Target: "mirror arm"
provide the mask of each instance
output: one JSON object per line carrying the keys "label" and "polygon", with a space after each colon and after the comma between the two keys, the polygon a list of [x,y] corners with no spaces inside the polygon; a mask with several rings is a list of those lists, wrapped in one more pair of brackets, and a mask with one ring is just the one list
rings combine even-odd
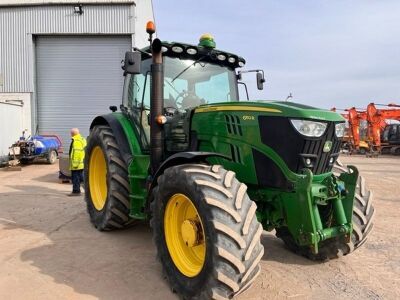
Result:
{"label": "mirror arm", "polygon": [[259,73],[259,72],[262,73],[264,79],[265,77],[264,70],[260,69],[255,69],[251,70],[242,70],[238,71],[238,76],[242,77],[241,76],[241,74],[254,72]]}
{"label": "mirror arm", "polygon": [[136,47],[133,47],[133,50],[141,53],[142,54],[149,56],[147,57],[152,57],[152,54],[144,51]]}
{"label": "mirror arm", "polygon": [[246,93],[247,101],[249,101],[249,96],[247,86],[244,82],[239,82],[239,81],[236,83],[243,85],[245,88]]}

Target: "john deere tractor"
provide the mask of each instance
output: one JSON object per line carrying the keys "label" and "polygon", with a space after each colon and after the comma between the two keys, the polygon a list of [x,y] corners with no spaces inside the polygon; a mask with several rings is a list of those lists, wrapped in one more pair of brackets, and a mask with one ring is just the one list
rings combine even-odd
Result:
{"label": "john deere tractor", "polygon": [[[374,212],[372,196],[355,166],[337,166],[345,120],[338,114],[295,103],[274,101],[240,101],[238,89],[245,60],[240,56],[216,49],[215,40],[209,35],[203,35],[198,45],[152,40],[153,28],[149,23],[150,47],[126,53],[123,67],[125,80],[122,103],[118,112],[116,107],[110,107],[112,113],[96,117],[91,124],[87,147],[85,176],[86,200],[91,222],[100,231],[119,229],[141,220],[150,220],[156,249],[167,279],[172,289],[184,299],[229,299],[247,289],[255,280],[261,269],[259,263],[265,254],[261,239],[263,230],[272,231],[293,251],[314,260],[326,260],[349,254],[364,243],[371,229]],[[256,69],[258,87],[262,89],[264,74]]]}

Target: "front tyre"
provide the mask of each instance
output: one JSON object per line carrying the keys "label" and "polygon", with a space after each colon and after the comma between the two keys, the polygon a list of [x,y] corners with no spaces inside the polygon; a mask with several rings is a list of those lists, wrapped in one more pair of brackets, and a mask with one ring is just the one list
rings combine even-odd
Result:
{"label": "front tyre", "polygon": [[87,204],[87,209],[92,223],[99,231],[116,229],[125,227],[132,222],[129,216],[130,203],[129,202],[129,194],[130,188],[128,178],[128,168],[122,157],[118,147],[113,133],[110,127],[102,125],[103,126],[95,126],[90,133],[86,149],[85,162],[85,200]]}
{"label": "front tyre", "polygon": [[185,299],[229,299],[248,288],[260,272],[259,262],[264,254],[264,249],[259,240],[263,230],[256,217],[256,205],[248,196],[246,192],[247,187],[236,179],[234,172],[228,171],[217,165],[211,166],[198,164],[175,166],[167,169],[158,179],[158,184],[153,191],[154,200],[151,205],[152,217],[153,236],[164,271],[172,289]]}

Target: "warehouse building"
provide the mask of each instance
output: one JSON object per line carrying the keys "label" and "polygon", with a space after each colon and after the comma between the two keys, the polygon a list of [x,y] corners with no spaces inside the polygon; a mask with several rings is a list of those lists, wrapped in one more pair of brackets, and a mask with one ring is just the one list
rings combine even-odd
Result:
{"label": "warehouse building", "polygon": [[84,135],[88,135],[88,126],[95,115],[108,113],[110,104],[120,106],[123,82],[121,64],[125,51],[130,50],[133,46],[142,47],[148,43],[145,28],[146,21],[154,20],[151,0],[136,0],[104,1],[98,0],[76,1],[33,0],[27,1],[14,1],[0,0],[0,157],[5,157],[8,153],[8,147],[21,136],[23,130],[27,129],[29,134],[59,134],[66,148],[69,144],[69,128],[78,126]]}

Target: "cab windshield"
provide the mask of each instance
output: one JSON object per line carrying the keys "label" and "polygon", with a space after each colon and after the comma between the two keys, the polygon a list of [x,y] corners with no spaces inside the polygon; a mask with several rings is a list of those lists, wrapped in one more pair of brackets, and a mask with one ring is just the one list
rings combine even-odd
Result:
{"label": "cab windshield", "polygon": [[[194,60],[182,60],[178,58],[164,57],[164,108],[186,109],[195,107],[204,104],[208,104],[233,101],[238,101],[237,81],[234,69],[202,61],[202,59]],[[129,77],[128,106],[135,107],[150,108],[150,73],[151,59],[147,59],[142,62],[142,74]]]}

